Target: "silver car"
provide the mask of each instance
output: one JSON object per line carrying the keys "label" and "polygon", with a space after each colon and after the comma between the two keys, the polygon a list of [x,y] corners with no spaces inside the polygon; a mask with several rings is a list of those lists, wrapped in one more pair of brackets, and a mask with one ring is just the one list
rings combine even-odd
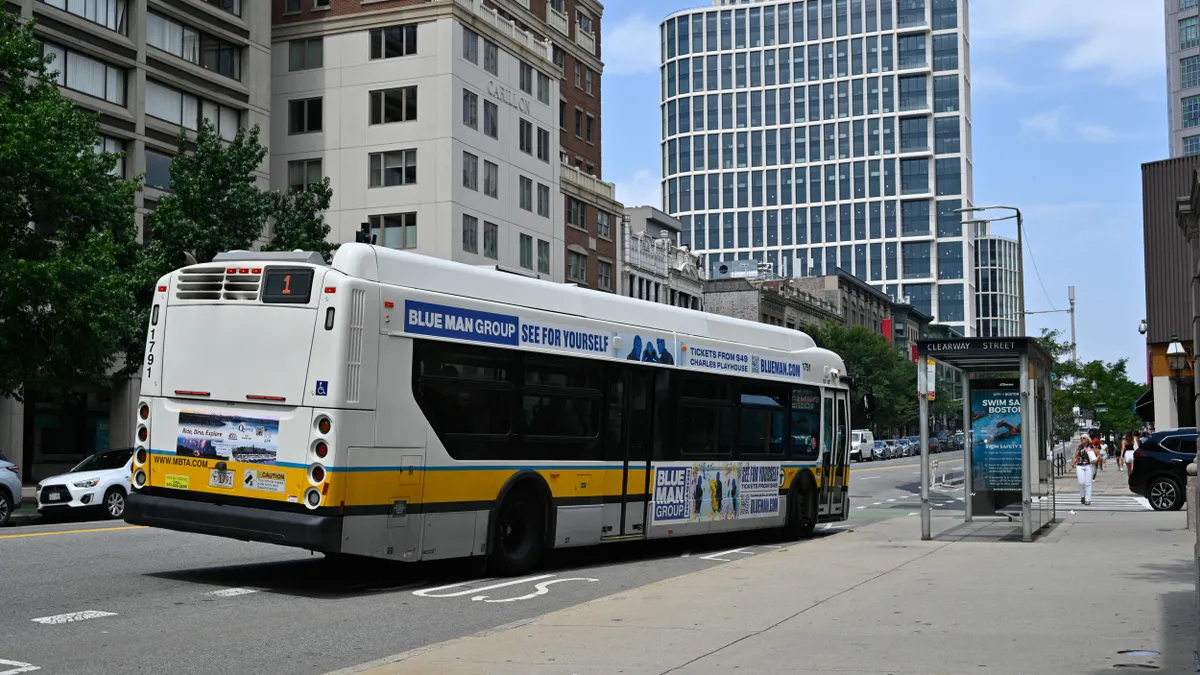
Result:
{"label": "silver car", "polygon": [[18,466],[7,460],[4,455],[0,452],[0,527],[6,525],[15,511],[20,506],[22,485]]}

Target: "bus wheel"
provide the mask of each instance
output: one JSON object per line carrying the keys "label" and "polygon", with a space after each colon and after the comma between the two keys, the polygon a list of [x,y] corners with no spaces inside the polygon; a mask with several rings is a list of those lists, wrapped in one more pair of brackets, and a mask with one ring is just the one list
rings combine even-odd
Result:
{"label": "bus wheel", "polygon": [[794,489],[789,492],[787,499],[787,517],[784,529],[784,535],[787,540],[794,540],[810,537],[815,530],[816,522],[815,504],[808,492],[802,489]]}
{"label": "bus wheel", "polygon": [[518,489],[508,496],[497,511],[493,535],[490,563],[499,574],[521,574],[535,568],[540,561],[544,548],[545,516],[541,501],[530,489]]}

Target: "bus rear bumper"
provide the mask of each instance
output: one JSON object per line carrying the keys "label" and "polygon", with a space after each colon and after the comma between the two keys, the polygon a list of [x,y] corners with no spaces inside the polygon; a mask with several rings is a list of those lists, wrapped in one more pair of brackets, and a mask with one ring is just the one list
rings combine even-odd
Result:
{"label": "bus rear bumper", "polygon": [[342,525],[342,518],[209,503],[134,493],[128,495],[124,518],[127,523],[174,530],[296,547],[327,553],[340,552]]}

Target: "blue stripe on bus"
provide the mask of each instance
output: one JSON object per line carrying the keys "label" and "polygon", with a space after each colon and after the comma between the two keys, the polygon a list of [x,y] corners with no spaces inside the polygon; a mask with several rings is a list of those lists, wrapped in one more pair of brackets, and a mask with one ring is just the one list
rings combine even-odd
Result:
{"label": "blue stripe on bus", "polygon": [[[412,467],[427,471],[477,471],[481,470],[504,471],[532,470],[539,471],[568,470],[580,471],[595,470],[607,470],[623,468],[623,462],[615,461],[610,464],[592,465],[573,465],[569,464],[551,465],[457,465]],[[326,471],[338,473],[400,471],[409,470],[409,466],[357,466],[355,467],[326,467]],[[276,462],[262,465],[307,469],[309,465],[293,462]],[[780,468],[811,468],[819,465],[815,462],[808,463],[783,463]],[[150,454],[165,456],[177,456],[175,452],[156,450],[152,450]]]}

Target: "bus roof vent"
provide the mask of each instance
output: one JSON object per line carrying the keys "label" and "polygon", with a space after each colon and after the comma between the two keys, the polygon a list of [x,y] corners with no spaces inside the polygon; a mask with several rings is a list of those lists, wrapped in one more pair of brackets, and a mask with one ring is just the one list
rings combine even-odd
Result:
{"label": "bus roof vent", "polygon": [[266,252],[260,251],[230,251],[219,253],[213,258],[213,262],[249,261],[303,263],[326,266],[325,260],[319,252],[290,251]]}
{"label": "bus roof vent", "polygon": [[179,269],[180,276],[176,288],[176,299],[182,300],[235,301],[257,301],[262,268],[254,267],[234,267],[205,265]]}

